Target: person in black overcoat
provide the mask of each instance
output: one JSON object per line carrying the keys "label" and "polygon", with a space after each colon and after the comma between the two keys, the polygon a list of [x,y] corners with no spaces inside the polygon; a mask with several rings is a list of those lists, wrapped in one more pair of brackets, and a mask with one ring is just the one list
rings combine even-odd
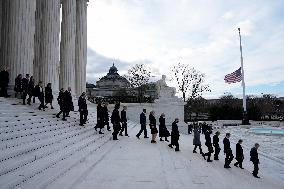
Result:
{"label": "person in black overcoat", "polygon": [[121,120],[120,118],[119,111],[120,106],[119,104],[115,104],[115,107],[112,113],[111,120],[112,125],[113,123],[113,131],[112,136],[113,134],[113,140],[118,140],[117,136],[121,128],[120,124]]}
{"label": "person in black overcoat", "polygon": [[162,113],[159,119],[159,133],[160,141],[163,141],[163,139],[161,138],[165,137],[165,141],[169,142],[167,138],[168,136],[169,138],[170,134],[166,127],[165,122],[165,115],[166,114]]}
{"label": "person in black overcoat", "polygon": [[151,143],[156,143],[156,138],[158,131],[156,126],[156,122],[155,113],[154,111],[151,111],[149,117],[149,122],[151,123],[149,123],[151,131],[152,137]]}
{"label": "person in black overcoat", "polygon": [[71,87],[67,87],[69,88],[64,92],[64,97],[63,110],[64,114],[65,112],[65,117],[69,117],[69,115],[70,111],[74,111],[74,106],[73,104],[71,91]]}
{"label": "person in black overcoat", "polygon": [[52,105],[53,97],[51,83],[48,83],[46,87],[45,88],[45,106],[47,109],[47,104],[50,104],[51,105],[51,109],[54,109]]}
{"label": "person in black overcoat", "polygon": [[30,77],[29,74],[26,74],[26,77],[22,79],[22,87],[23,93],[22,97],[23,101],[23,105],[27,104],[24,102],[26,102],[26,98],[28,94],[28,88],[29,80],[30,78],[28,77]]}
{"label": "person in black overcoat", "polygon": [[216,131],[215,135],[213,137],[213,145],[215,149],[214,158],[214,160],[219,160],[219,154],[221,150],[219,143],[219,138],[220,132],[218,131]]}
{"label": "person in black overcoat", "polygon": [[208,159],[207,157],[207,162],[212,162],[211,158],[210,160],[211,156],[211,155],[214,151],[212,145],[211,138],[210,134],[211,136],[212,131],[209,129],[205,131],[205,141],[206,139],[205,144],[207,146],[208,150],[208,152],[203,154],[204,159],[206,160],[205,156],[206,157],[207,155]]}
{"label": "person in black overcoat", "polygon": [[22,74],[19,74],[15,79],[15,84],[14,89],[15,93],[15,97],[16,99],[19,92],[21,96],[23,91],[22,86]]}
{"label": "person in black overcoat", "polygon": [[175,149],[175,151],[180,151],[179,146],[179,136],[180,136],[177,124],[179,121],[178,117],[177,119],[176,117],[175,120],[172,124],[171,140],[171,144],[167,145],[172,148],[173,148],[173,146],[177,147]]}
{"label": "person in black overcoat", "polygon": [[124,130],[125,132],[125,136],[128,136],[127,129],[127,118],[126,113],[127,107],[125,106],[123,106],[123,110],[121,112],[121,121],[122,127],[120,131],[120,134],[118,135],[122,136],[123,136],[122,134]]}
{"label": "person in black overcoat", "polygon": [[226,155],[224,168],[231,168],[230,165],[230,164],[234,157],[230,146],[230,142],[229,137],[230,139],[230,133],[226,133],[226,137],[223,139],[224,149],[224,154]]}
{"label": "person in black overcoat", "polygon": [[254,166],[254,169],[252,173],[254,177],[259,178],[261,178],[258,176],[259,166],[260,161],[259,163],[258,153],[257,151],[260,145],[257,143],[255,143],[254,147],[251,149],[250,154],[250,161],[252,161]]}
{"label": "person in black overcoat", "polygon": [[95,127],[94,127],[97,132],[98,127],[100,129],[99,134],[104,134],[102,131],[102,130],[104,126],[104,121],[105,115],[103,109],[103,105],[99,100],[97,107],[97,123]]}
{"label": "person in black overcoat", "polygon": [[10,97],[9,96],[7,92],[7,88],[9,83],[9,74],[8,69],[5,69],[1,71],[0,74],[0,88],[1,88],[0,92],[0,96],[6,97]]}
{"label": "person in black overcoat", "polygon": [[236,145],[236,155],[235,159],[238,161],[235,163],[234,162],[234,166],[238,167],[238,164],[240,168],[243,169],[242,165],[243,159],[244,161],[244,157],[243,150],[241,145],[243,141],[243,140],[240,139]]}
{"label": "person in black overcoat", "polygon": [[84,126],[82,125],[86,124],[88,113],[86,98],[86,94],[84,91],[79,98],[78,101],[78,102],[80,117],[80,126]]}
{"label": "person in black overcoat", "polygon": [[107,130],[110,131],[109,118],[108,104],[110,103],[107,102],[106,101],[102,107],[103,115],[103,123],[102,128],[104,128],[105,124],[107,126]]}
{"label": "person in black overcoat", "polygon": [[[34,95],[34,90],[35,86],[33,85],[35,85],[33,76],[31,76],[28,84],[28,94],[29,96],[27,100],[27,104],[31,105],[30,102],[31,104],[31,100]],[[35,104],[35,98],[34,96],[33,101]]]}
{"label": "person in black overcoat", "polygon": [[43,109],[43,111],[45,111],[44,100],[44,92],[43,88],[42,83],[43,82],[39,81],[38,85],[35,86],[35,93],[38,98],[40,102],[40,106],[38,108],[39,110]]}
{"label": "person in black overcoat", "polygon": [[67,119],[64,117],[66,116],[64,112],[63,113],[64,108],[64,101],[65,97],[64,90],[65,89],[61,88],[58,96],[57,99],[58,104],[60,108],[60,111],[56,116],[58,119],[60,115],[62,112],[63,114],[63,119]]}
{"label": "person in black overcoat", "polygon": [[143,131],[144,131],[144,138],[149,138],[147,135],[146,120],[146,109],[143,109],[142,113],[140,115],[140,122],[141,128],[139,132],[136,136],[139,140],[139,138],[140,136]]}

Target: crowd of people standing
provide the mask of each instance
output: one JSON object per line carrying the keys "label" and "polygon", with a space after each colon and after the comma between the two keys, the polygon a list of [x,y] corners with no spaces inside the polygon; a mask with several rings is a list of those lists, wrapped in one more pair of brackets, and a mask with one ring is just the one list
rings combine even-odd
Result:
{"label": "crowd of people standing", "polygon": [[[38,109],[45,111],[49,103],[52,110],[53,108],[53,98],[52,84],[48,83],[44,89],[43,84],[40,80],[36,86],[33,76],[26,74],[24,79],[20,73],[15,79],[14,89],[16,98],[20,95],[23,101],[23,105],[26,105],[26,99],[28,105],[31,105],[31,101],[35,102],[36,96],[40,102]],[[220,132],[216,131],[212,143],[211,136],[213,130],[211,126],[204,123],[203,124],[193,123],[188,126],[188,132],[190,135],[193,131],[193,144],[194,146],[193,153],[197,153],[196,149],[199,148],[199,152],[207,162],[212,162],[211,156],[214,152],[214,160],[219,160],[219,154],[221,150],[219,143]],[[165,115],[163,112],[159,118],[159,126],[157,129],[157,123],[154,110],[149,113],[149,125],[151,132],[151,143],[157,143],[156,138],[159,132],[160,141],[164,141],[169,142],[168,137],[172,137],[169,146],[171,148],[175,147],[175,151],[180,151],[179,144],[179,139],[180,135],[178,127],[179,119],[177,118],[173,121],[171,134],[168,130],[165,123]],[[125,105],[119,113],[120,103],[116,103],[111,116],[111,122],[113,126],[113,140],[118,140],[118,135],[123,136],[124,131],[125,136],[129,136],[127,130],[127,108]],[[62,121],[66,121],[71,111],[74,111],[74,106],[70,86],[65,90],[61,87],[57,100],[61,111],[56,116],[58,119],[62,113],[63,115]],[[109,120],[108,102],[99,102],[97,106],[97,123],[94,128],[95,130],[99,129],[99,134],[105,134],[102,132],[106,125],[107,131],[111,131]],[[234,157],[230,143],[230,133],[226,133],[225,137],[223,140],[225,159],[224,169],[231,168],[230,165]],[[80,117],[80,126],[84,126],[87,121],[88,111],[85,92],[83,92],[79,98],[78,102]],[[9,82],[9,75],[8,69],[0,72],[0,96],[9,97],[7,90]],[[258,174],[259,166],[258,151],[259,145],[257,142],[250,152],[250,161],[252,161],[254,165],[254,169],[252,173],[254,177],[259,178]],[[243,169],[243,165],[244,155],[242,145],[243,141],[241,138],[236,145],[236,163],[233,165],[242,169]],[[141,135],[144,131],[144,138],[149,138],[147,134],[147,124],[146,109],[144,109],[140,115],[140,122],[141,128],[136,136],[139,140]],[[202,150],[202,146],[200,138],[201,133],[205,135],[205,146],[208,148],[206,153]]]}

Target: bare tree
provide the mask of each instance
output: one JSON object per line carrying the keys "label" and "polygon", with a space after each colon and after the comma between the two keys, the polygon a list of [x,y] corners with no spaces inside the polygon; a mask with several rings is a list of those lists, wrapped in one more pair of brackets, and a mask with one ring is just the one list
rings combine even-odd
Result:
{"label": "bare tree", "polygon": [[183,97],[184,101],[188,100],[195,99],[198,97],[201,97],[204,92],[209,92],[211,91],[208,84],[205,84],[205,74],[199,71],[194,68],[190,68],[188,65],[179,63],[171,69],[174,74],[173,80],[177,82],[178,90],[182,92]]}
{"label": "bare tree", "polygon": [[143,95],[143,91],[145,87],[146,84],[148,83],[151,76],[151,72],[148,70],[144,64],[137,64],[128,70],[127,76],[126,74],[125,76],[128,80],[130,82],[131,86],[138,89],[138,97],[140,102],[141,102]]}

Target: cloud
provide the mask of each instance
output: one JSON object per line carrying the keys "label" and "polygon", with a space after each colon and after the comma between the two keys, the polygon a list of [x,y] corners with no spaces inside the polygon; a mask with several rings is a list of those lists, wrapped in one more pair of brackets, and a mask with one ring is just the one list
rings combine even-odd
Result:
{"label": "cloud", "polygon": [[113,61],[117,62],[119,70],[125,71],[134,64],[138,62],[143,62],[149,66],[156,77],[163,74],[170,76],[172,67],[179,62],[188,64],[206,74],[207,81],[210,85],[212,90],[211,96],[217,95],[240,88],[240,84],[229,85],[225,84],[223,79],[225,75],[234,71],[240,66],[239,38],[237,27],[241,28],[243,47],[245,73],[247,86],[274,85],[284,80],[282,70],[284,70],[284,26],[283,22],[284,2],[279,0],[273,1],[257,0],[247,1],[243,0],[237,1],[218,0],[213,2],[209,0],[182,0],[178,1],[166,0],[143,1],[137,0],[129,1],[123,0],[97,0],[89,3],[88,10],[88,45],[95,53],[88,53],[88,78],[98,78],[100,74],[106,73]]}

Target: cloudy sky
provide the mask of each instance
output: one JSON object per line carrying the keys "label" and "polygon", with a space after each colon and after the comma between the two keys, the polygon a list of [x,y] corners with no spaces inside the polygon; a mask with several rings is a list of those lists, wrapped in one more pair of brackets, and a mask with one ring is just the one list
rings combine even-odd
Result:
{"label": "cloudy sky", "polygon": [[[224,75],[232,72],[240,67],[239,38],[237,28],[240,27],[243,39],[243,50],[246,86],[248,94],[272,93],[284,97],[284,0],[155,0],[90,0],[88,7],[88,53],[87,78],[88,82],[94,82],[100,77],[106,74],[113,61],[122,75],[132,66],[137,63],[143,63],[147,65],[158,80],[164,73],[170,80],[171,72],[171,67],[180,62],[191,66],[206,74],[206,80],[213,92],[204,95],[208,98],[214,98],[231,91],[234,95],[240,95],[242,91],[240,83],[228,85],[224,83]],[[175,85],[170,81],[168,85]]]}

